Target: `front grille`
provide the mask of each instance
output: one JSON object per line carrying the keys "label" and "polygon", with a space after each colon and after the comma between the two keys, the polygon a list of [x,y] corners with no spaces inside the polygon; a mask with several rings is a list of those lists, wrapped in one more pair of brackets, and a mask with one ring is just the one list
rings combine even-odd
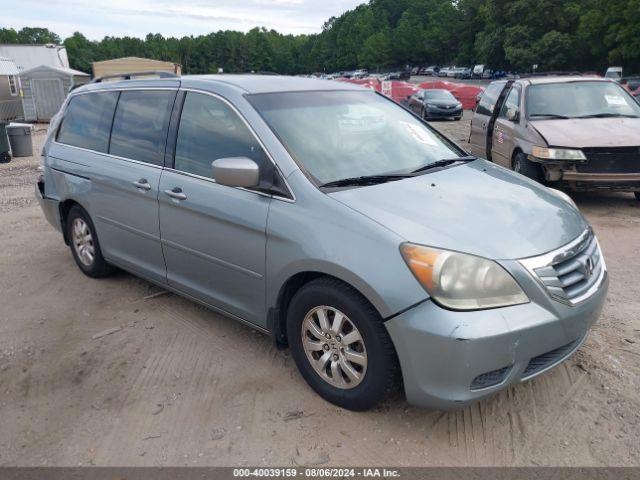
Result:
{"label": "front grille", "polygon": [[552,254],[552,258],[547,259],[548,255],[536,258],[520,260],[526,267],[536,275],[549,294],[555,299],[566,303],[573,304],[583,300],[590,290],[599,280],[604,272],[604,261],[597,240],[589,229],[579,240]]}
{"label": "front grille", "polygon": [[591,148],[584,148],[583,151],[587,159],[585,163],[576,163],[576,168],[579,173],[640,173],[640,146],[634,146],[632,147]]}
{"label": "front grille", "polygon": [[504,379],[510,367],[508,366],[496,370],[484,373],[478,376],[472,381],[471,386],[471,390],[476,390],[500,384]]}
{"label": "front grille", "polygon": [[532,358],[522,374],[522,378],[525,379],[534,375],[557,363],[573,352],[573,351],[580,344],[581,338],[570,343],[558,348]]}

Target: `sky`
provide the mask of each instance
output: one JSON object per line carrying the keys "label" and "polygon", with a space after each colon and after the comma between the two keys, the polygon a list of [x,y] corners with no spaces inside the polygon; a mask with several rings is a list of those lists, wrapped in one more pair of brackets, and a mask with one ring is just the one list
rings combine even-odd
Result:
{"label": "sky", "polygon": [[148,33],[159,33],[165,36],[201,35],[220,30],[236,30],[245,32],[256,26],[274,29],[282,33],[298,34],[319,32],[326,20],[353,8],[366,0],[146,0],[0,0],[0,27],[19,29],[26,26],[47,28],[65,38],[79,31],[92,41],[108,36],[131,36],[143,38]]}

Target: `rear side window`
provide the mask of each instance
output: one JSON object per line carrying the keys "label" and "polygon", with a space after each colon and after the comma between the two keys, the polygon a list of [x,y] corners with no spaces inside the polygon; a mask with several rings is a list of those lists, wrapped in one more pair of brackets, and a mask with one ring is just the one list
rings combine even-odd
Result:
{"label": "rear side window", "polygon": [[108,151],[110,129],[118,97],[118,92],[105,92],[78,95],[71,99],[63,118],[57,137],[58,142],[69,145],[88,149],[103,153]]}
{"label": "rear side window", "polygon": [[115,114],[111,138],[109,153],[113,155],[161,166],[164,160],[164,150],[169,119],[176,92],[163,90],[153,91],[142,91],[132,90],[122,92]]}
{"label": "rear side window", "polygon": [[490,116],[493,114],[494,107],[501,92],[505,86],[505,83],[493,83],[495,84],[490,84],[487,88],[482,94],[476,110],[476,114],[480,114]]}
{"label": "rear side window", "polygon": [[268,158],[255,137],[250,131],[239,116],[224,102],[210,95],[188,92],[184,102],[177,138],[174,169],[208,178],[212,175],[212,162],[220,158],[237,157],[247,157],[255,161],[262,168],[268,164]]}

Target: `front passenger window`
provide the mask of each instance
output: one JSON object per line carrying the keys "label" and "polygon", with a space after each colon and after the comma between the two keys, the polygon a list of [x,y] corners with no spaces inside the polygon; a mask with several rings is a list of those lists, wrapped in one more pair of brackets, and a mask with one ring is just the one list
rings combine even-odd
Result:
{"label": "front passenger window", "polygon": [[187,92],[184,103],[177,137],[174,169],[204,177],[211,178],[212,172],[212,162],[220,158],[237,157],[247,157],[255,161],[261,169],[267,164],[268,158],[255,137],[234,110],[221,100],[209,95],[192,92]]}
{"label": "front passenger window", "polygon": [[509,93],[501,109],[499,114],[499,118],[506,118],[507,112],[510,108],[514,110],[519,111],[520,99],[520,93],[519,88],[513,87]]}

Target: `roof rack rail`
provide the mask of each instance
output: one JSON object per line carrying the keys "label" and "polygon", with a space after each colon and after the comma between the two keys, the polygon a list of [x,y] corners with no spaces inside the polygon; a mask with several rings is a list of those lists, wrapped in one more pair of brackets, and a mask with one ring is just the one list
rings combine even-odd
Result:
{"label": "roof rack rail", "polygon": [[179,76],[171,72],[161,71],[143,71],[139,72],[131,72],[127,73],[115,74],[106,75],[94,78],[90,83],[100,83],[105,80],[110,79],[119,78],[123,80],[130,80],[134,77],[145,76],[149,76],[154,75],[160,78],[176,78]]}
{"label": "roof rack rail", "polygon": [[552,76],[579,76],[584,75],[580,72],[576,71],[550,71],[548,72],[543,72],[523,73],[519,74],[519,78],[541,77]]}

